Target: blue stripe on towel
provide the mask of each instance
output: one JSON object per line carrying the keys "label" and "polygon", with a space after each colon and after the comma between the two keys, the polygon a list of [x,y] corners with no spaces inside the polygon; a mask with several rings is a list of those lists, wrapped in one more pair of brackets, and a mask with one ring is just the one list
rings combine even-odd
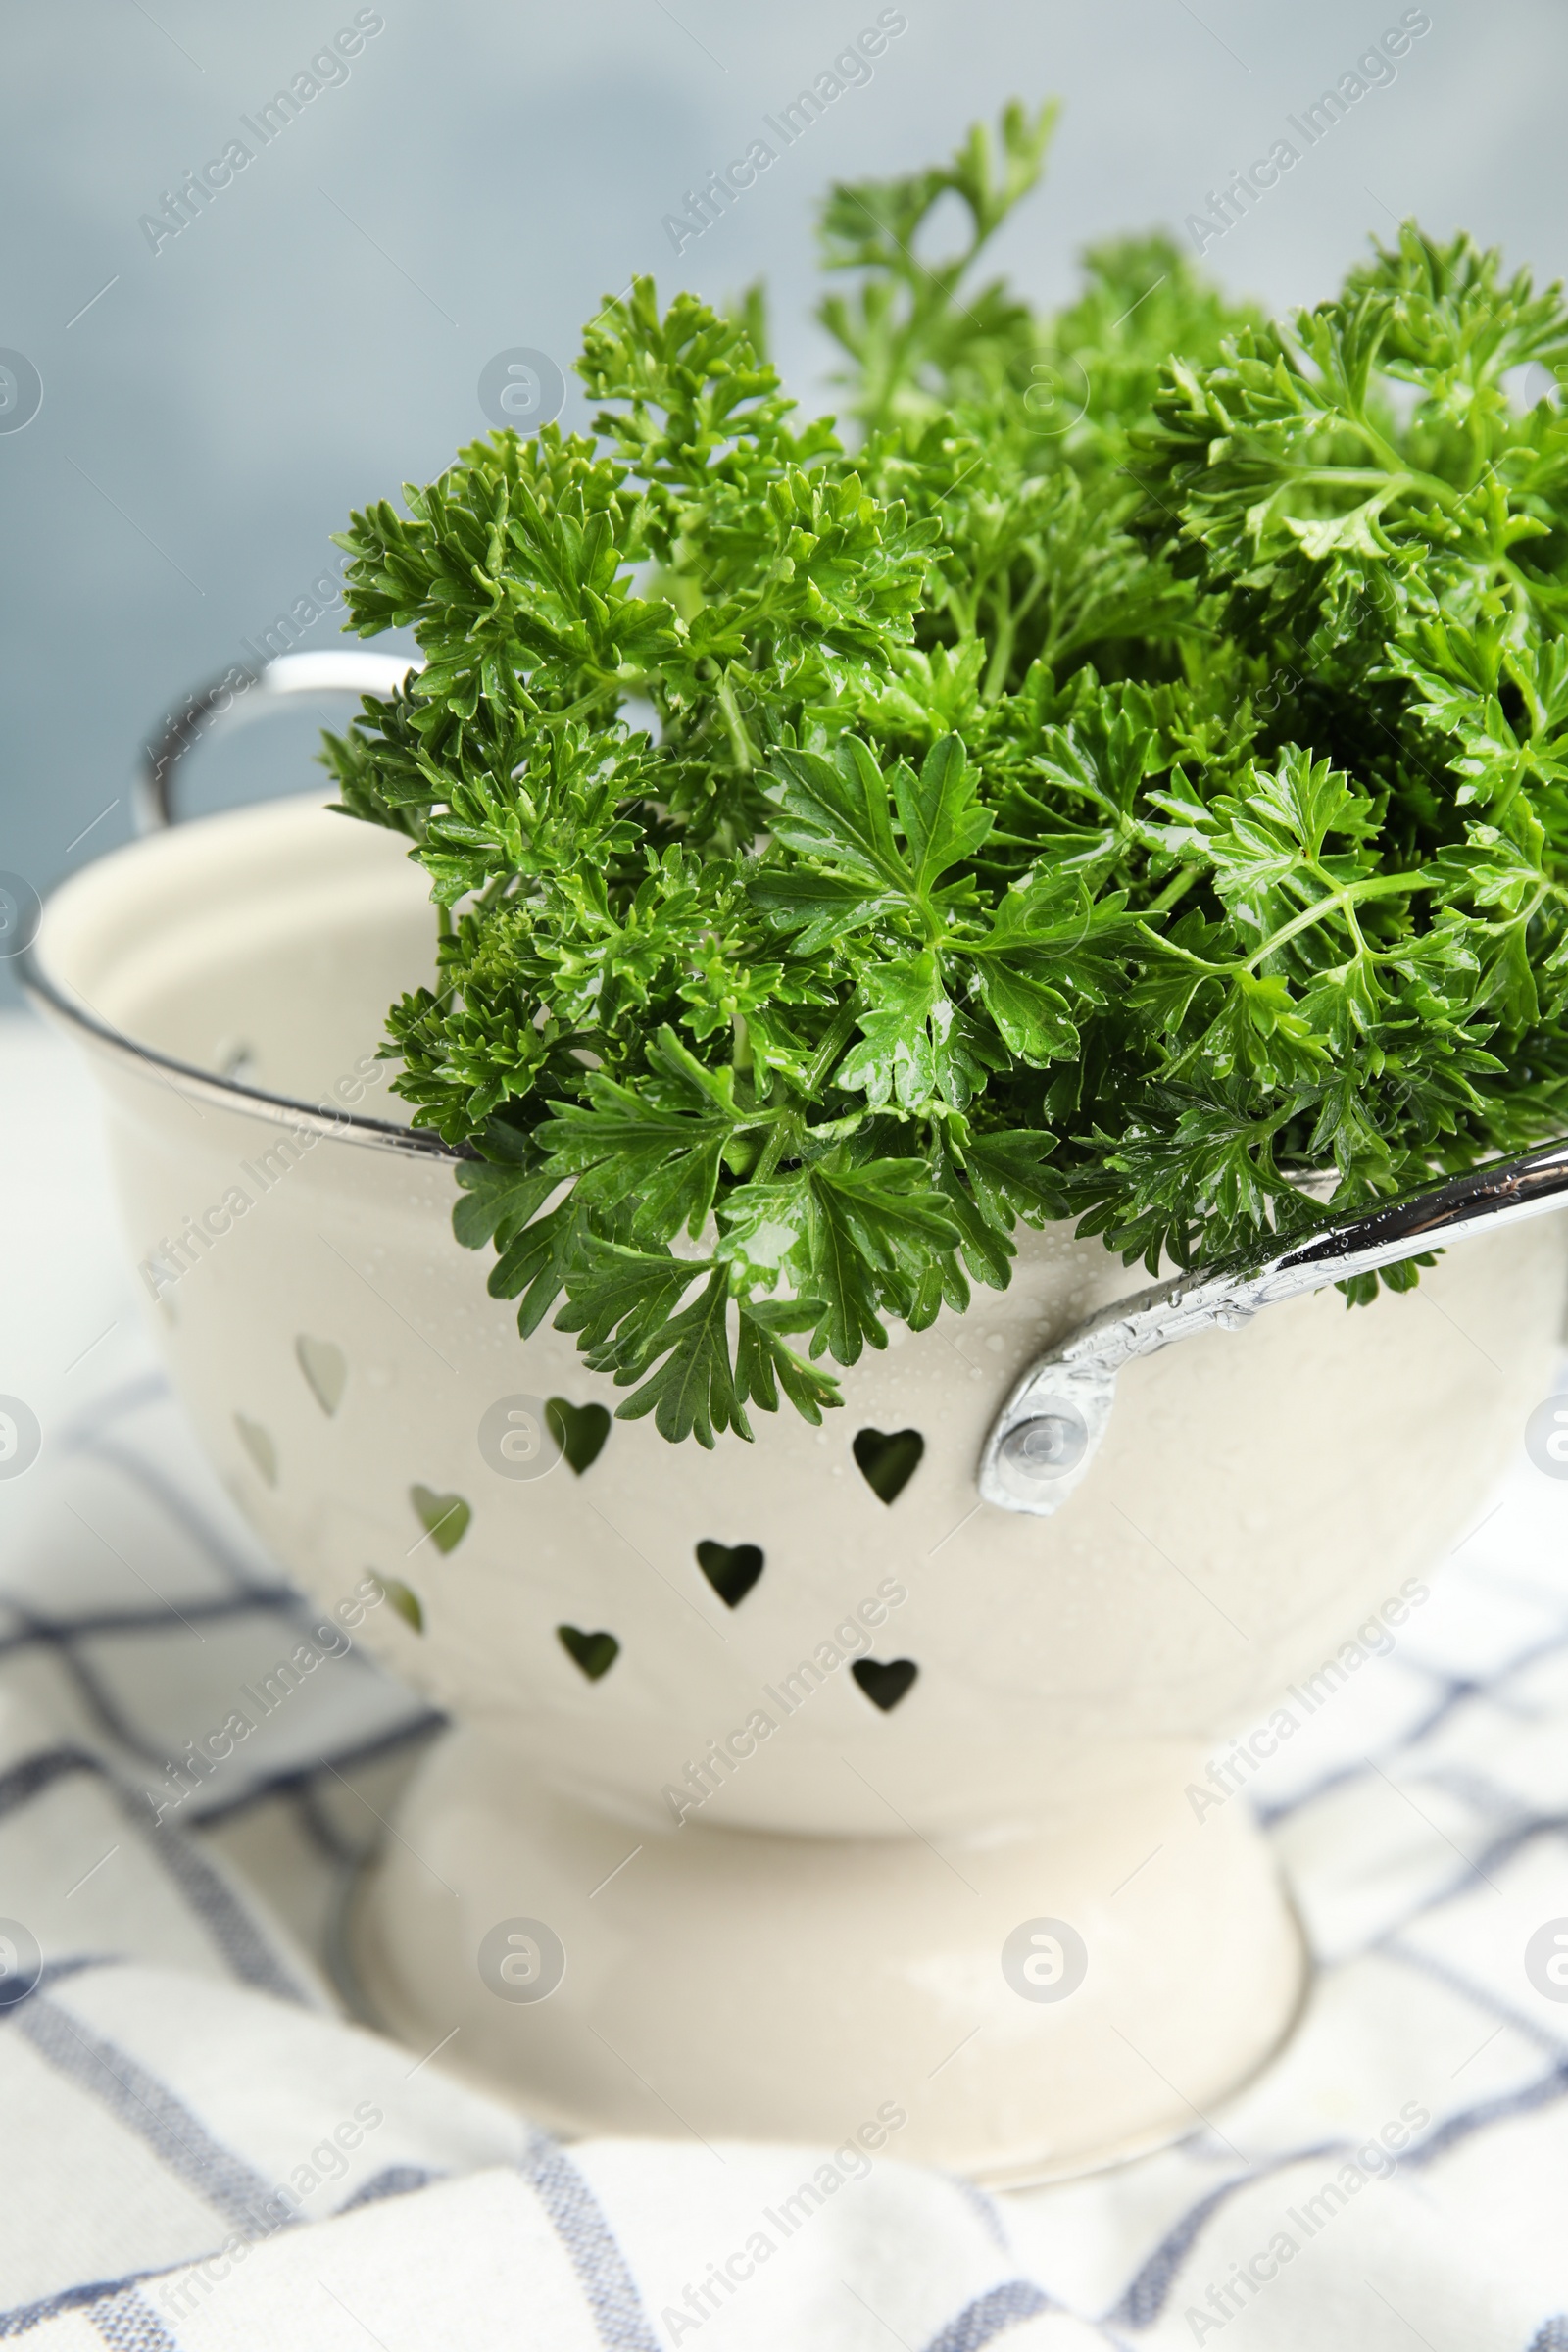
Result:
{"label": "blue stripe on towel", "polygon": [[167,2169],[220,2215],[229,2227],[253,2243],[293,2222],[291,2212],[281,2221],[266,2208],[276,2203],[274,2186],[213,2136],[194,2113],[165,2084],[119,2045],[90,2030],[47,1996],[37,1996],[17,2008],[17,2029],[51,2066],[108,2108],[123,2128],[139,2136]]}
{"label": "blue stripe on towel", "polygon": [[25,2334],[49,2320],[107,2301],[132,2287],[142,2278],[162,2275],[158,2272],[138,2272],[117,2280],[96,2279],[68,2287],[47,2296],[0,2312],[0,2339],[11,2340]]}
{"label": "blue stripe on towel", "polygon": [[606,2352],[662,2352],[649,2325],[637,2286],[606,2218],[584,2178],[553,2140],[537,2132],[517,2167],[551,2220],[571,2263]]}
{"label": "blue stripe on towel", "polygon": [[1143,2328],[1153,2325],[1159,2318],[1181,2269],[1208,2219],[1237,2192],[1298,2163],[1330,2157],[1348,2151],[1348,2142],[1327,2142],[1292,2150],[1252,2167],[1219,2185],[1187,2210],[1145,2260],[1108,2317],[1108,2322]]}
{"label": "blue stripe on towel", "polygon": [[180,2352],[175,2339],[134,2285],[87,2307],[85,2315],[114,2352]]}
{"label": "blue stripe on towel", "polygon": [[0,1775],[0,1818],[35,1798],[64,1779],[82,1773],[98,1779],[130,1826],[143,1835],[233,1974],[241,1982],[297,2005],[318,2005],[283,1965],[219,1869],[181,1833],[158,1828],[144,1797],[122,1786],[100,1758],[79,1747],[66,1743],[23,1759]]}
{"label": "blue stripe on towel", "polygon": [[1020,2278],[1003,2283],[975,2299],[932,2339],[926,2352],[977,2352],[1013,2327],[1049,2311],[1061,2309],[1033,2282]]}
{"label": "blue stripe on towel", "polygon": [[449,2174],[416,2165],[402,2164],[386,2168],[367,2181],[335,2210],[336,2215],[348,2214],[368,2205],[409,2193],[449,2178]]}

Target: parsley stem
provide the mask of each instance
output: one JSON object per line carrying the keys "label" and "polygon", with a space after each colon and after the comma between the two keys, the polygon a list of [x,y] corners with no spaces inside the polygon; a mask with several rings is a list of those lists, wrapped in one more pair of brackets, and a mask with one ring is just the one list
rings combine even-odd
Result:
{"label": "parsley stem", "polygon": [[[1439,877],[1403,873],[1369,877],[1356,884],[1335,886],[1269,936],[1249,957],[1213,962],[1151,929],[1147,921],[1140,921],[1139,929],[1166,952],[1217,978],[1253,972],[1267,957],[1294,937],[1316,924],[1337,908],[1345,911],[1358,944],[1365,944],[1350,912],[1353,904],[1364,899],[1439,887]],[[1322,878],[1318,868],[1308,869]]]}
{"label": "parsley stem", "polygon": [[[1356,902],[1370,898],[1438,887],[1439,877],[1405,873],[1395,875],[1371,876],[1359,883],[1333,887],[1323,899],[1315,901],[1274,933],[1248,959],[1230,968],[1250,972],[1282,945],[1318,922],[1336,907],[1344,911],[1358,945],[1362,944],[1360,930],[1350,910]],[[1314,867],[1309,870],[1321,879],[1321,869]]]}
{"label": "parsley stem", "polygon": [[799,1112],[791,1110],[775,1119],[760,1156],[748,1181],[755,1183],[764,1182],[772,1177],[791,1143],[798,1144],[805,1127]]}
{"label": "parsley stem", "polygon": [[1383,497],[1375,503],[1380,506],[1407,491],[1420,490],[1446,513],[1453,513],[1461,506],[1467,493],[1460,493],[1430,474],[1408,468],[1395,459],[1392,470],[1294,465],[1279,468],[1297,483],[1382,489]]}
{"label": "parsley stem", "polygon": [[736,702],[728,671],[720,672],[717,687],[717,698],[736,767],[744,773],[751,774],[757,765],[755,751]]}
{"label": "parsley stem", "polygon": [[1016,624],[1011,609],[1010,584],[1004,569],[999,581],[997,598],[998,610],[994,624],[994,639],[982,690],[982,699],[988,704],[994,704],[1005,685],[1010,666]]}
{"label": "parsley stem", "polygon": [[856,996],[852,993],[829,1027],[806,1074],[806,1092],[808,1098],[815,1096],[856,1027],[858,1016]]}
{"label": "parsley stem", "polygon": [[1169,912],[1201,877],[1200,868],[1195,865],[1187,865],[1152,903],[1149,909],[1150,914],[1157,916]]}

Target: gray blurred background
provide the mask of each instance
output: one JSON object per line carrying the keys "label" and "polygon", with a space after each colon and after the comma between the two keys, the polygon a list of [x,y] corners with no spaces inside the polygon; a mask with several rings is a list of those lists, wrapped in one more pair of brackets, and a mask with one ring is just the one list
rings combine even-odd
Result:
{"label": "gray blurred background", "polygon": [[[540,348],[568,368],[582,321],[640,270],[720,300],[761,274],[771,285],[775,357],[808,408],[830,407],[830,347],[813,323],[815,205],[833,177],[891,174],[941,158],[1010,95],[1065,101],[1045,185],[998,243],[997,263],[1036,299],[1068,296],[1082,245],[1117,230],[1182,223],[1408,13],[1397,0],[903,0],[908,29],[678,261],[662,220],[877,17],[881,0],[797,0],[786,10],[710,0],[272,0],[266,9],[220,0],[8,0],[0,108],[6,207],[0,342],[38,370],[43,404],[25,429],[1,431],[0,863],[42,890],[127,837],[134,753],[154,719],[191,685],[238,661],[337,564],[329,539],[353,506],[439,472],[459,442],[488,428],[475,390],[485,361],[509,346]],[[1439,233],[1464,224],[1547,279],[1564,271],[1568,15],[1560,0],[1430,0],[1430,30],[1204,259],[1224,284],[1282,306],[1325,295],[1365,243],[1410,212]],[[359,52],[183,230],[153,247],[140,220],[237,135],[331,40],[375,17]],[[185,782],[194,807],[305,788],[321,707],[204,748]],[[305,648],[338,644],[339,612],[295,625]],[[570,376],[563,422],[582,422],[585,403]]]}

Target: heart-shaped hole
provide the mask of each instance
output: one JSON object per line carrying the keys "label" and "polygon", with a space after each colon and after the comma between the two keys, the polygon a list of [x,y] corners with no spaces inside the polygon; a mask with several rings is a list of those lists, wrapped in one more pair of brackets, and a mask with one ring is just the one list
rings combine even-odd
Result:
{"label": "heart-shaped hole", "polygon": [[596,1681],[609,1671],[618,1654],[620,1645],[616,1638],[607,1631],[583,1632],[567,1623],[557,1626],[558,1638],[569,1656],[590,1681]]}
{"label": "heart-shaped hole", "polygon": [[302,1334],[296,1338],[295,1350],[302,1373],[324,1413],[330,1416],[334,1415],[345,1392],[348,1369],[347,1359],[341,1348],[332,1343]]}
{"label": "heart-shaped hole", "polygon": [[423,1635],[424,1621],[422,1605],[416,1593],[407,1585],[396,1579],[377,1576],[376,1580],[383,1597],[416,1633]]}
{"label": "heart-shaped hole", "polygon": [[858,1432],[853,1442],[853,1454],[864,1478],[885,1504],[891,1505],[907,1483],[922,1458],[925,1441],[919,1432],[910,1428],[891,1435],[869,1427]]}
{"label": "heart-shaped hole", "polygon": [[879,1709],[885,1712],[898,1705],[915,1682],[918,1672],[917,1664],[905,1658],[884,1663],[870,1658],[861,1658],[852,1662],[852,1672],[858,1685]]}
{"label": "heart-shaped hole", "polygon": [[235,1427],[247,1453],[262,1477],[270,1487],[276,1488],[278,1467],[275,1444],[267,1430],[237,1411],[233,1415]]}
{"label": "heart-shaped hole", "polygon": [[546,1409],[547,1420],[565,1459],[576,1475],[581,1476],[594,1462],[603,1448],[611,1430],[611,1414],[603,1404],[593,1402],[579,1407],[562,1396],[548,1398]]}
{"label": "heart-shaped hole", "polygon": [[759,1581],[764,1565],[764,1554],[757,1544],[747,1544],[729,1546],[709,1539],[696,1544],[696,1556],[703,1573],[722,1600],[733,1610]]}
{"label": "heart-shaped hole", "polygon": [[439,1551],[448,1555],[461,1542],[471,1520],[471,1509],[466,1500],[455,1493],[439,1494],[419,1484],[410,1488],[410,1499],[416,1513]]}

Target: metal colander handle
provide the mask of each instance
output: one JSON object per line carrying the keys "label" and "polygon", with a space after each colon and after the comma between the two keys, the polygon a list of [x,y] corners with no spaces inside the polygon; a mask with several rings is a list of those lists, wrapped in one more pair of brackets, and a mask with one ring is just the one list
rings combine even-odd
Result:
{"label": "metal colander handle", "polygon": [[1109,1421],[1116,1372],[1127,1362],[1204,1330],[1242,1327],[1263,1307],[1568,1204],[1568,1138],[1528,1153],[1481,1167],[1438,1186],[1402,1196],[1288,1247],[1244,1253],[1207,1272],[1185,1273],[1124,1298],[1094,1315],[1037,1360],[1017,1383],[987,1436],[977,1474],[981,1498],[1007,1510],[1045,1516],[1054,1512],[1081,1480]]}
{"label": "metal colander handle", "polygon": [[403,656],[351,649],[282,654],[257,670],[238,664],[191,692],[146,743],[134,786],[132,812],[137,831],[145,835],[179,821],[172,804],[173,779],[180,762],[198,743],[267,715],[287,698],[330,692],[390,695],[421,662]]}
{"label": "metal colander handle", "polygon": [[[352,650],[284,654],[255,670],[238,664],[189,694],[146,743],[133,793],[133,816],[138,833],[151,834],[177,822],[172,789],[177,765],[201,740],[273,711],[285,698],[328,692],[388,695],[421,662],[402,656]],[[35,1002],[128,1067],[176,1082],[182,1096],[291,1130],[421,1158],[456,1160],[473,1155],[469,1147],[449,1147],[436,1132],[274,1094],[232,1076],[222,1076],[129,1038],[49,972],[35,941],[19,957],[19,970],[24,989]]]}

